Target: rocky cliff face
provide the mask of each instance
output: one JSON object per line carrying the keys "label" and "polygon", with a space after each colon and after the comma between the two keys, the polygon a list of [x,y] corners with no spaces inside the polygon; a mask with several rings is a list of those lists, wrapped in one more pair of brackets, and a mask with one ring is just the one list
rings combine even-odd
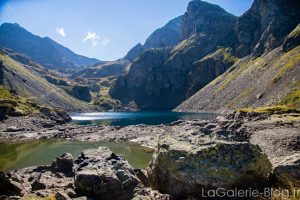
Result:
{"label": "rocky cliff face", "polygon": [[198,0],[194,0],[189,3],[186,13],[183,16],[181,39],[183,40],[188,38],[193,35],[198,33],[202,33],[218,35],[220,40],[222,38],[233,30],[227,27],[233,27],[236,22],[236,17],[228,13],[220,7],[203,1]]}
{"label": "rocky cliff face", "polygon": [[252,54],[252,56],[257,57],[281,45],[286,36],[296,27],[300,20],[299,10],[300,6],[299,1],[295,0],[290,0],[286,1],[282,0],[265,0],[261,1],[259,0],[255,0],[251,8],[243,15],[239,18],[236,25],[236,29],[239,45],[237,49],[237,56],[242,57]]}
{"label": "rocky cliff face", "polygon": [[139,57],[142,53],[148,49],[154,48],[171,47],[179,43],[182,39],[181,37],[182,33],[182,16],[180,16],[170,21],[163,27],[158,29],[151,34],[147,39],[144,45],[140,44],[140,43],[133,47],[127,54],[124,58],[125,59],[132,61]]}
{"label": "rocky cliff face", "polygon": [[[234,31],[236,17],[228,13],[219,7],[197,0],[190,2],[188,10],[184,16],[182,21],[181,38],[189,38],[180,42],[174,47],[153,50],[144,52],[137,60],[133,62],[128,73],[119,79],[109,93],[114,97],[119,99],[124,102],[134,101],[140,109],[171,109],[187,98],[189,94],[187,91],[189,87],[188,75],[195,67],[194,63],[208,54],[217,50],[220,46],[229,45],[226,39],[226,34]],[[198,27],[196,32],[189,27]],[[222,20],[222,27],[218,26]],[[215,16],[211,17],[212,13]],[[201,29],[200,27],[206,27]]]}
{"label": "rocky cliff face", "polygon": [[247,107],[268,106],[278,104],[299,107],[299,83],[300,79],[299,62],[299,50],[300,46],[299,33],[299,28],[300,16],[298,11],[300,4],[296,1],[266,1],[255,1],[250,10],[240,17],[236,25],[239,46],[237,49],[237,56],[244,57],[221,76],[216,79],[189,99],[181,104],[176,110],[193,111],[200,111],[223,110]]}

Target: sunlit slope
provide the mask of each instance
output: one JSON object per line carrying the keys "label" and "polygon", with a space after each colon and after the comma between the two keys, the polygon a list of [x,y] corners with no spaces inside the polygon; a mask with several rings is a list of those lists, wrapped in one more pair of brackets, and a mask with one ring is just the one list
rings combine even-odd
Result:
{"label": "sunlit slope", "polygon": [[180,105],[176,110],[193,111],[216,111],[240,108],[276,105],[285,105],[293,107],[300,107],[300,46],[299,46],[287,52],[282,51],[280,47],[259,58],[253,59],[247,57],[240,60],[226,72]]}
{"label": "sunlit slope", "polygon": [[86,110],[89,108],[87,104],[74,98],[69,95],[63,90],[51,84],[41,77],[27,66],[23,65],[16,61],[1,53],[0,54],[0,63],[2,63],[0,70],[3,76],[1,81],[4,85],[6,89],[22,98],[28,98],[36,100],[40,104],[48,106],[62,108],[66,110]]}

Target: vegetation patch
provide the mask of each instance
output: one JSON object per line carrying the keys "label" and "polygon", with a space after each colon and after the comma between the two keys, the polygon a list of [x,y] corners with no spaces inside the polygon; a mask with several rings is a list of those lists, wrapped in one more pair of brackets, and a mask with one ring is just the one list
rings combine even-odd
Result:
{"label": "vegetation patch", "polygon": [[296,107],[294,108],[300,109],[300,80],[295,83],[295,87],[290,94],[289,94],[279,103],[282,105],[286,105],[292,107]]}
{"label": "vegetation patch", "polygon": [[282,67],[273,79],[273,83],[275,83],[279,81],[284,74],[288,71],[293,69],[300,61],[300,54],[296,54],[295,56],[291,56],[289,57],[289,61]]}
{"label": "vegetation patch", "polygon": [[292,113],[300,113],[300,110],[295,108],[296,107],[292,107],[285,105],[278,105],[276,106],[261,107],[251,108],[246,108],[240,109],[237,111],[243,112],[250,113],[248,112],[257,113],[262,113],[275,114]]}
{"label": "vegetation patch", "polygon": [[249,96],[253,93],[254,89],[255,88],[248,88],[246,89],[238,96],[228,103],[225,107],[228,108],[235,104],[236,103],[243,100],[245,98]]}

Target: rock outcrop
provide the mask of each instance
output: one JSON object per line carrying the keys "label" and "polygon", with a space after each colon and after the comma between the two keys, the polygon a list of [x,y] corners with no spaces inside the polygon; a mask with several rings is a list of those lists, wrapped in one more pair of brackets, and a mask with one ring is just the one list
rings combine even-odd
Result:
{"label": "rock outcrop", "polygon": [[232,54],[232,50],[228,48],[227,49],[221,48],[215,52],[206,56],[200,60],[194,63],[194,68],[189,74],[189,88],[187,93],[188,97],[191,96],[212,81],[217,77],[224,73],[228,68],[234,64],[237,60]]}
{"label": "rock outcrop", "polygon": [[300,6],[299,2],[296,0],[290,0],[286,1],[282,0],[273,0],[275,1],[267,0],[265,1],[255,0],[251,8],[244,14],[239,18],[236,27],[236,31],[239,43],[239,47],[237,49],[237,56],[242,57],[252,54],[253,57],[257,57],[269,52],[282,44],[285,38],[298,24],[300,20],[299,10]]}
{"label": "rock outcrop", "polygon": [[91,197],[95,199],[116,199],[121,200],[132,199],[134,195],[135,191],[134,191],[140,182],[135,175],[133,169],[125,159],[119,156],[118,156],[108,149],[101,146],[98,150],[85,150],[75,161],[76,165],[75,172],[75,187],[77,192],[85,196]]}
{"label": "rock outcrop", "polygon": [[71,86],[71,87],[66,89],[66,92],[70,95],[78,99],[86,102],[90,102],[92,99],[91,93],[89,87],[84,85],[73,85],[75,86]]}
{"label": "rock outcrop", "polygon": [[185,133],[169,133],[161,137],[157,149],[149,166],[148,171],[151,187],[160,191],[170,194],[176,199],[191,197],[199,198],[206,191],[210,189],[223,188],[227,190],[237,188],[252,188],[261,189],[268,184],[268,177],[271,172],[271,165],[266,155],[262,153],[261,149],[257,146],[244,142],[235,141],[234,138],[229,139],[225,139],[230,132],[217,132],[209,134],[203,128],[198,131],[189,130]]}
{"label": "rock outcrop", "polygon": [[299,141],[299,131],[294,128],[279,128],[275,130],[266,129],[254,132],[251,136],[250,141],[251,143],[259,146],[266,154],[270,160],[272,164],[273,168],[273,175],[277,182],[276,187],[282,187],[287,188],[293,190],[300,187],[300,152],[298,147]]}

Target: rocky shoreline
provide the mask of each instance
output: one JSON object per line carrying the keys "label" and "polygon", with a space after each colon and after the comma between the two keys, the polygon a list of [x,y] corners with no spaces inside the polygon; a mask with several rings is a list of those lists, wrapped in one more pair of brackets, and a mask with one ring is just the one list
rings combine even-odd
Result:
{"label": "rocky shoreline", "polygon": [[274,115],[239,112],[234,112],[221,116],[212,121],[193,120],[189,121],[177,121],[168,125],[151,126],[141,125],[123,127],[97,126],[83,126],[54,120],[47,116],[32,115],[8,119],[0,123],[0,141],[33,140],[51,138],[59,138],[86,141],[132,141],[144,146],[155,148],[155,152],[147,170],[133,169],[127,161],[120,155],[116,155],[108,149],[102,147],[98,149],[86,150],[76,160],[69,154],[65,154],[55,160],[51,166],[41,166],[22,169],[0,174],[0,194],[5,195],[4,199],[13,196],[25,197],[31,195],[40,197],[51,196],[61,199],[77,198],[82,196],[94,199],[185,199],[201,197],[201,188],[205,191],[221,187],[227,190],[234,188],[244,189],[249,188],[260,190],[266,187],[292,190],[300,187],[300,151],[299,147],[300,139],[300,121],[298,115]]}

